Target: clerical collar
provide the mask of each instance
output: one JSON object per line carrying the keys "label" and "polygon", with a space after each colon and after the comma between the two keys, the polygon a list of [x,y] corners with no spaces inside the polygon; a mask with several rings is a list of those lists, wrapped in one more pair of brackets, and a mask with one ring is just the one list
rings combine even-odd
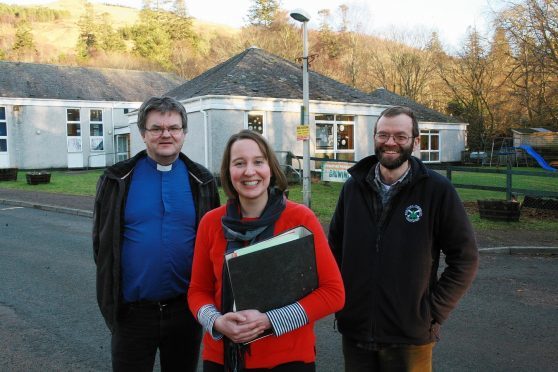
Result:
{"label": "clerical collar", "polygon": [[146,158],[148,163],[149,164],[158,171],[164,172],[168,172],[172,170],[174,162],[168,165],[163,165],[158,163],[153,159],[151,157],[147,156]]}
{"label": "clerical collar", "polygon": [[167,172],[172,170],[172,163],[168,165],[162,165],[158,163],[157,164],[157,170],[163,172]]}

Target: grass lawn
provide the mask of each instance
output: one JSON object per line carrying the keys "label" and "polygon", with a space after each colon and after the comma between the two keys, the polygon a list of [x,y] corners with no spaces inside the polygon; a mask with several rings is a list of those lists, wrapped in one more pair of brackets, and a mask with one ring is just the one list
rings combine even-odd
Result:
{"label": "grass lawn", "polygon": [[[78,195],[94,195],[97,180],[103,170],[91,170],[89,171],[52,171],[50,184],[30,185],[26,184],[25,172],[19,172],[17,181],[0,181],[0,188],[50,192]],[[491,221],[480,219],[478,212],[470,212],[471,221],[476,229],[500,229],[551,230],[558,231],[558,219],[527,217],[522,216],[519,223],[512,223]],[[327,184],[320,182],[312,184],[312,208],[321,221],[325,223],[329,222],[336,204],[342,185],[341,183],[331,183]],[[505,175],[462,172],[452,172],[452,179],[454,183],[481,185],[505,186]],[[554,191],[558,190],[558,177],[537,177],[518,175],[513,175],[513,187],[527,189]],[[505,193],[478,190],[458,189],[458,193],[464,202],[474,202],[478,199],[505,199]],[[289,199],[302,203],[302,185],[290,185],[289,190]],[[220,189],[221,201],[225,200],[225,194]],[[521,171],[527,168],[520,168]],[[533,167],[528,170],[535,170]]]}
{"label": "grass lawn", "polygon": [[[452,174],[452,183],[461,184],[487,186],[506,187],[506,174],[498,174],[467,172],[454,171]],[[519,189],[537,190],[558,192],[558,177],[542,177],[523,175],[512,175],[512,188]],[[506,197],[505,193],[479,190],[465,189],[458,189],[460,195],[464,201],[489,198],[502,199]],[[539,168],[513,168],[513,170],[526,171],[543,174],[550,173]]]}
{"label": "grass lawn", "polygon": [[49,184],[28,185],[26,181],[26,171],[19,171],[17,181],[4,181],[0,182],[0,189],[17,189],[31,191],[39,191],[77,195],[83,195],[88,196],[95,195],[96,183],[103,170],[90,170],[86,171],[51,171],[51,180]]}

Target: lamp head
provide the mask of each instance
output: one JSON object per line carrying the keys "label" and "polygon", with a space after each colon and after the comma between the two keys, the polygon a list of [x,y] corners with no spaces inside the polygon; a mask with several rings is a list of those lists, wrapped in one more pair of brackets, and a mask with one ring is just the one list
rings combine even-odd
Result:
{"label": "lamp head", "polygon": [[308,13],[302,9],[298,8],[290,12],[290,17],[300,22],[308,22],[310,19],[310,17]]}

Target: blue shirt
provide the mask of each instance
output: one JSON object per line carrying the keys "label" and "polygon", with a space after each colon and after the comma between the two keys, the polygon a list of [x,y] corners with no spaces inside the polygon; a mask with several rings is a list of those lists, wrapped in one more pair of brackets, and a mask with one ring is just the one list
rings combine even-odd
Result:
{"label": "blue shirt", "polygon": [[196,213],[186,165],[178,158],[168,171],[157,171],[157,163],[148,157],[139,160],[134,170],[125,206],[123,242],[121,261],[122,283],[124,302],[131,302],[146,300],[156,301],[175,297],[187,293],[191,272],[195,234]]}

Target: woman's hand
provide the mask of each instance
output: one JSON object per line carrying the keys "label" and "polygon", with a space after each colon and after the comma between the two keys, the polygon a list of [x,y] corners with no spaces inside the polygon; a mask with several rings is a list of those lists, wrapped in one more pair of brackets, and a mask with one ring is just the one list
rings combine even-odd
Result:
{"label": "woman's hand", "polygon": [[271,323],[267,315],[262,313],[257,310],[242,310],[244,311],[226,313],[215,320],[214,324],[214,328],[231,340],[236,343],[241,343],[250,341],[256,338],[260,335],[267,329],[271,328]]}

